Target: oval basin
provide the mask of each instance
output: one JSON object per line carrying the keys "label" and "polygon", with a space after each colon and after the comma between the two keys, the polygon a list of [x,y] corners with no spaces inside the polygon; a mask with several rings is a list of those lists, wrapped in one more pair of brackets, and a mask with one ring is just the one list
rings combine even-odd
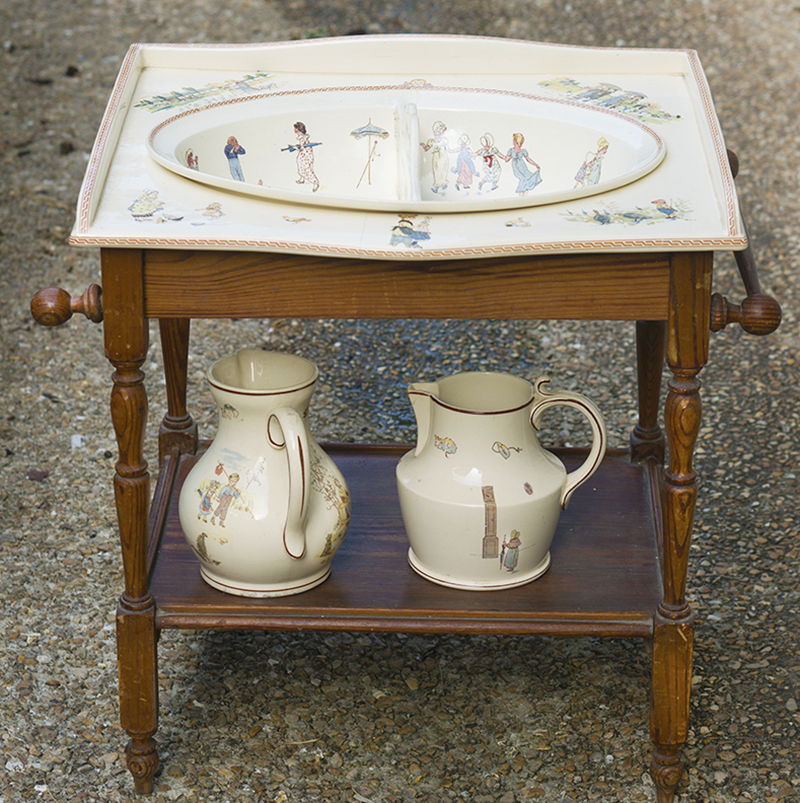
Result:
{"label": "oval basin", "polygon": [[287,91],[235,99],[182,113],[165,121],[151,131],[146,142],[151,156],[164,167],[186,178],[230,191],[283,201],[343,208],[400,212],[465,212],[533,206],[570,200],[610,190],[635,181],[658,166],[665,154],[665,144],[652,128],[615,112],[573,102],[508,91],[437,87],[424,83],[382,87],[334,87],[294,92]]}

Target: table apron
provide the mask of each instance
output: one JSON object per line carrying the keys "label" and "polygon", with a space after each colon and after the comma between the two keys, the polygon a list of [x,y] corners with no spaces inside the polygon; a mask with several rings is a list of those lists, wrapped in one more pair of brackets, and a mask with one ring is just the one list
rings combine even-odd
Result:
{"label": "table apron", "polygon": [[259,318],[263,317],[364,318],[553,319],[596,320],[666,320],[668,316],[670,265],[669,254],[582,254],[440,261],[367,260],[276,254],[197,251],[146,250],[143,255],[145,316],[152,318]]}

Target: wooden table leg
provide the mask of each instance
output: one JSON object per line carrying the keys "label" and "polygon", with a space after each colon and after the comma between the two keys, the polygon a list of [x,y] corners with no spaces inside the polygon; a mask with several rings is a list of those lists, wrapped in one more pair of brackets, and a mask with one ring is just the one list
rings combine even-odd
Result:
{"label": "wooden table leg", "polygon": [[198,441],[198,427],[187,410],[186,404],[189,342],[190,336],[190,319],[163,319],[159,321],[167,391],[168,410],[161,423],[159,431],[159,464],[167,453],[176,450],[181,453],[196,453]]}
{"label": "wooden table leg", "polygon": [[661,321],[639,321],[636,325],[637,348],[638,408],[639,420],[631,435],[631,457],[634,462],[640,462],[653,457],[662,465],[665,458],[665,440],[659,421],[662,376],[665,354],[666,332],[666,323]]}
{"label": "wooden table leg", "polygon": [[680,751],[688,733],[693,637],[693,615],[685,595],[689,552],[697,490],[697,477],[692,465],[693,453],[701,422],[700,382],[697,376],[707,361],[708,349],[712,256],[709,252],[673,256],[668,331],[667,360],[671,375],[665,409],[665,424],[669,453],[662,489],[663,515],[663,574],[664,594],[655,622],[651,711],[651,736],[654,746],[650,773],[656,785],[659,803],[670,803],[682,775]]}
{"label": "wooden table leg", "polygon": [[144,439],[148,405],[142,367],[149,345],[149,331],[144,312],[142,252],[106,249],[102,253],[103,285],[105,308],[104,328],[106,356],[114,367],[111,401],[111,414],[119,449],[114,485],[123,562],[125,589],[119,601],[117,612],[117,636],[121,724],[131,737],[126,752],[128,765],[139,793],[151,793],[158,759],[154,737],[157,727],[158,703],[155,604],[149,591],[146,564],[150,491],[150,479],[144,455]]}

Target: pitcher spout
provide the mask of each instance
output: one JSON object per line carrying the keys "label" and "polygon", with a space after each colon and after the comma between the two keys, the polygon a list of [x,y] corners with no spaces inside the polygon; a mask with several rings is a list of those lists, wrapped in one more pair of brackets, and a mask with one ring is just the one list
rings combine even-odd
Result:
{"label": "pitcher spout", "polygon": [[432,401],[439,391],[439,385],[435,382],[412,383],[408,387],[408,392],[417,423],[417,443],[414,456],[419,456],[429,441],[432,422]]}

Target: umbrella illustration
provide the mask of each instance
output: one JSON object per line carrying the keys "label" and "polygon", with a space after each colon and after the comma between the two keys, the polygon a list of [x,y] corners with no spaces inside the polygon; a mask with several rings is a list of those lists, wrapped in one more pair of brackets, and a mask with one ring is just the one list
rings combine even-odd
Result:
{"label": "umbrella illustration", "polygon": [[368,157],[367,162],[357,184],[358,189],[365,175],[368,177],[368,183],[371,184],[371,164],[376,154],[378,139],[384,139],[389,136],[389,132],[371,123],[371,118],[368,124],[354,130],[350,133],[357,139],[368,138]]}

